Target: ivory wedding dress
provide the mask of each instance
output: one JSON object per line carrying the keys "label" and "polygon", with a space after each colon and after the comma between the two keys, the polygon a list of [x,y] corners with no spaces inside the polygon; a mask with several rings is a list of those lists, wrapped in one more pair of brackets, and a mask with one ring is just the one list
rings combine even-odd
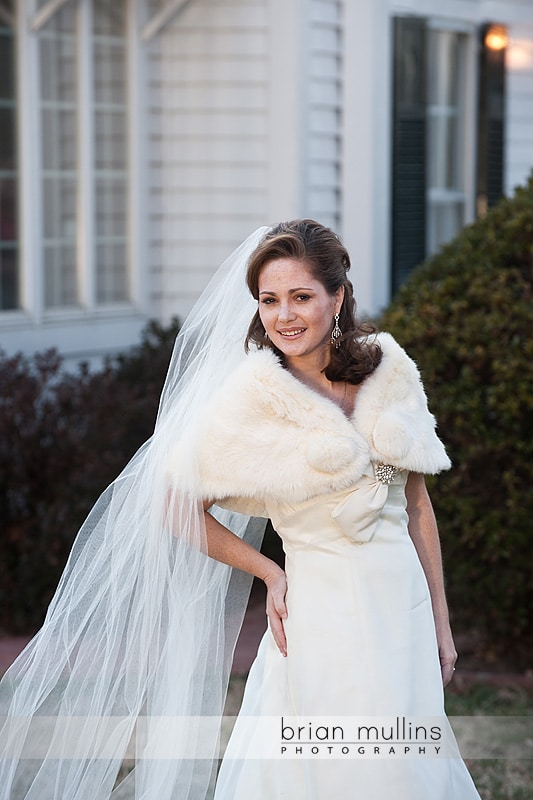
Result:
{"label": "ivory wedding dress", "polygon": [[[350,744],[344,757],[339,746],[332,747],[333,758],[314,758],[308,744],[296,758],[294,741],[287,742],[284,761],[253,758],[267,742],[258,742],[257,716],[298,717],[304,725],[315,715],[326,721],[343,717],[362,717],[368,725],[377,714],[388,719],[444,718],[442,683],[430,597],[425,576],[408,532],[405,493],[406,471],[398,471],[390,486],[378,481],[370,463],[358,482],[349,489],[295,503],[280,503],[267,509],[284,544],[288,585],[287,657],[281,655],[269,630],[265,633],[250,672],[242,705],[218,779],[215,800],[331,800],[386,800],[476,800],[479,796],[461,758],[438,759],[427,744],[425,756],[405,757],[402,745],[394,745],[397,758],[386,755],[391,743],[380,744],[381,756],[371,759],[353,755],[355,747]],[[324,753],[324,743],[315,740],[316,749]]]}
{"label": "ivory wedding dress", "polygon": [[[419,757],[340,758],[313,758],[308,749],[298,757],[288,748],[273,759],[260,756],[272,742],[266,742],[259,719],[298,717],[304,726],[310,717],[362,717],[367,725],[376,718],[438,718],[446,732],[441,671],[427,580],[408,531],[405,486],[409,472],[435,473],[451,465],[437,434],[416,366],[388,333],[377,336],[383,353],[381,363],[359,388],[353,415],[348,419],[335,404],[310,389],[285,370],[271,351],[252,352],[213,397],[196,442],[199,465],[199,493],[232,510],[270,518],[283,541],[288,585],[287,658],[281,655],[269,630],[265,634],[249,676],[242,706],[218,778],[215,800],[389,800],[478,800],[478,794],[461,758],[434,758],[429,751]],[[185,468],[175,463],[176,477]]]}

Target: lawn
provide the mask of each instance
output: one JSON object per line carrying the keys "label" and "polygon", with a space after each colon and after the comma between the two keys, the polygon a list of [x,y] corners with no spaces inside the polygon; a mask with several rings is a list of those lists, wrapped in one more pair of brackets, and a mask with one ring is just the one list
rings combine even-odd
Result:
{"label": "lawn", "polygon": [[[460,692],[451,688],[446,693],[446,712],[451,717],[468,717],[475,716],[494,717],[508,716],[533,718],[533,694],[525,689],[517,686],[492,687],[479,682]],[[466,761],[481,796],[482,800],[531,800],[533,781],[533,725],[528,736],[528,742],[531,758],[518,760],[504,759],[483,759]],[[231,680],[225,712],[228,717],[238,714],[246,679],[241,676],[233,676]],[[226,739],[229,732],[227,723],[224,731]]]}
{"label": "lawn", "polygon": [[480,684],[473,684],[467,691],[459,692],[451,689],[446,692],[446,709],[449,716],[473,716],[496,717],[509,716],[522,718],[529,717],[529,731],[525,743],[529,750],[529,759],[492,759],[466,760],[467,764],[481,796],[483,800],[531,800],[533,781],[533,719],[533,693],[521,687],[512,685],[497,687]]}

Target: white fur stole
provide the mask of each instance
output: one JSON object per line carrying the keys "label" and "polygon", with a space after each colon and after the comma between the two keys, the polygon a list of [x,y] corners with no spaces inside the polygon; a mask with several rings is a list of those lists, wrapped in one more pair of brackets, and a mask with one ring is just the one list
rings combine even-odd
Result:
{"label": "white fur stole", "polygon": [[[377,335],[383,354],[380,365],[362,384],[357,394],[353,417],[349,420],[336,404],[307,387],[283,368],[275,354],[268,350],[250,353],[211,398],[194,438],[196,469],[195,491],[202,497],[243,513],[267,516],[267,502],[300,502],[314,496],[350,487],[360,478],[370,461],[381,462],[406,470],[433,474],[450,467],[450,461],[435,431],[435,420],[428,409],[426,397],[416,365],[388,333]],[[177,448],[170,467],[175,481],[180,482],[180,475],[191,474]]]}

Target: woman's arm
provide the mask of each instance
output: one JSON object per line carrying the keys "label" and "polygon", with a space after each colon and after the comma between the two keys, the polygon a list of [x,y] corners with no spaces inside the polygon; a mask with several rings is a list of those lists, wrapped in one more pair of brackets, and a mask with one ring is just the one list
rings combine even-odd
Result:
{"label": "woman's arm", "polygon": [[[285,573],[276,563],[259,552],[253,547],[231,532],[210,515],[206,509],[205,514],[205,523],[208,551],[209,556],[221,562],[246,572],[259,578],[265,582],[267,589],[266,613],[269,618],[270,628],[280,652],[286,657],[286,639],[283,624],[283,620],[287,618],[287,612],[285,597],[287,588]],[[206,503],[205,508],[211,507],[212,503]]]}
{"label": "woman's arm", "polygon": [[416,473],[410,473],[406,484],[407,510],[409,517],[409,531],[427,579],[431,597],[437,637],[442,676],[444,687],[450,682],[457,657],[450,626],[444,585],[442,561],[439,536],[435,516],[423,475]]}

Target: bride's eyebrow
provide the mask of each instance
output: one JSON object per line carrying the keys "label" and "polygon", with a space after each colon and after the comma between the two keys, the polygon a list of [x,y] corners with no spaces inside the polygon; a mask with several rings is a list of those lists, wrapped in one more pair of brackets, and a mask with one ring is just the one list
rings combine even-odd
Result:
{"label": "bride's eyebrow", "polygon": [[[296,293],[305,291],[306,292],[312,292],[313,290],[314,289],[304,287],[300,287],[298,288],[291,289],[290,288],[289,293]],[[275,296],[278,294],[277,293],[273,291],[268,290],[264,290],[258,293],[261,295],[266,294],[267,294]]]}

